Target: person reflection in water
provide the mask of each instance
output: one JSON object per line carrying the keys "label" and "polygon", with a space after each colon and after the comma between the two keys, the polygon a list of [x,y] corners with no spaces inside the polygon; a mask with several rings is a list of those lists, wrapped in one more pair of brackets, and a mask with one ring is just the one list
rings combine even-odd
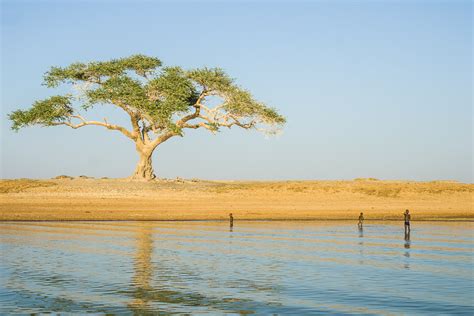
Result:
{"label": "person reflection in water", "polygon": [[404,255],[407,259],[407,260],[404,265],[405,270],[406,269],[410,269],[410,265],[408,259],[409,261],[410,255],[410,250],[409,250],[411,246],[410,235],[410,231],[408,230],[409,231],[405,231],[405,237],[404,235],[405,240],[404,247],[406,249]]}
{"label": "person reflection in water", "polygon": [[408,230],[409,231],[405,231],[405,243],[404,245],[405,249],[409,249],[410,247],[411,242],[410,237],[410,231]]}
{"label": "person reflection in water", "polygon": [[358,223],[359,230],[362,230],[363,226],[364,216],[363,217],[363,212],[361,212],[359,216]]}
{"label": "person reflection in water", "polygon": [[411,229],[410,230],[410,225],[411,215],[409,214],[409,210],[407,209],[404,214],[404,222],[405,234],[409,234]]}
{"label": "person reflection in water", "polygon": [[233,219],[233,215],[231,212],[229,215],[229,221],[230,229],[232,232],[234,217]]}

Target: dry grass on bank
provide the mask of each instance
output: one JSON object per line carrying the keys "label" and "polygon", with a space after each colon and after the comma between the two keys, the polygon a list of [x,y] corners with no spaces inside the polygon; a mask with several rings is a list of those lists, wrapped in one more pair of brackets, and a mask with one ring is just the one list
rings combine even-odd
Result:
{"label": "dry grass on bank", "polygon": [[375,181],[369,180],[367,181],[355,180],[353,181],[296,181],[274,182],[262,182],[222,183],[216,184],[214,188],[217,193],[222,193],[234,191],[259,190],[267,190],[275,192],[287,191],[297,193],[325,193],[329,194],[346,193],[361,194],[371,196],[396,198],[408,194],[439,194],[462,193],[470,193],[474,192],[474,185],[470,184],[463,184],[452,181],[415,182],[399,181]]}
{"label": "dry grass on bank", "polygon": [[48,180],[0,180],[0,220],[182,220],[226,219],[229,212],[235,213],[239,219],[344,219],[353,218],[362,210],[368,219],[397,219],[406,207],[414,211],[414,219],[474,219],[472,198],[474,190],[474,185],[448,181],[417,182],[411,181],[383,181],[375,179],[356,179],[352,181],[213,181],[176,179],[145,182],[133,182],[126,179],[93,179],[83,176],[79,178],[64,177]]}
{"label": "dry grass on bank", "polygon": [[17,193],[27,191],[28,189],[42,187],[48,187],[55,186],[58,184],[53,182],[47,181],[36,180],[26,179],[19,179],[15,180],[0,180],[0,193]]}

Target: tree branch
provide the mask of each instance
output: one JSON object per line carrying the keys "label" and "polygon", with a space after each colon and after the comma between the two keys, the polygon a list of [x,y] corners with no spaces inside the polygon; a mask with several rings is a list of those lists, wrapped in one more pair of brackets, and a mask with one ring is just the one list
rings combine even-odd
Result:
{"label": "tree branch", "polygon": [[123,134],[129,138],[135,141],[137,137],[136,135],[125,128],[121,126],[112,124],[109,124],[104,118],[104,122],[98,121],[88,121],[84,119],[81,115],[71,115],[70,118],[74,118],[79,119],[82,123],[74,124],[69,120],[70,121],[60,122],[54,122],[49,125],[65,125],[75,129],[85,126],[89,125],[102,126],[107,128],[108,129],[120,131]]}
{"label": "tree branch", "polygon": [[211,93],[205,89],[203,89],[194,105],[195,111],[194,113],[187,115],[183,117],[175,123],[179,127],[185,127],[185,123],[200,116],[201,108],[205,108],[208,112],[209,109],[202,104],[201,105],[201,101],[207,96]]}
{"label": "tree branch", "polygon": [[[245,129],[249,129],[254,127],[258,123],[254,120],[250,121],[251,122],[245,123],[241,122],[239,118],[234,115],[230,114],[223,115],[218,118],[215,112],[210,114],[213,116],[207,116],[201,114],[192,118],[199,118],[209,123],[215,125],[219,127],[225,127],[230,128],[235,125]],[[214,128],[204,122],[200,122],[193,124],[188,124],[186,120],[179,127],[185,128],[196,129],[200,127],[203,127],[213,132],[215,132]],[[211,109],[211,113],[213,110],[218,110],[221,106]],[[191,115],[187,116],[191,118]],[[233,120],[229,122],[229,119]]]}
{"label": "tree branch", "polygon": [[175,123],[178,127],[182,127],[186,124],[185,123],[195,118],[199,117],[201,109],[201,107],[199,106],[195,106],[195,112],[186,116],[183,117]]}
{"label": "tree branch", "polygon": [[187,123],[182,126],[184,128],[196,129],[202,127],[207,129],[211,131],[211,132],[215,132],[215,130],[204,122],[198,122],[200,123],[192,124],[187,124]]}
{"label": "tree branch", "polygon": [[148,146],[154,149],[157,146],[170,138],[174,136],[179,135],[178,133],[172,132],[168,132],[168,133],[161,135],[163,136],[158,137],[152,141],[151,142]]}

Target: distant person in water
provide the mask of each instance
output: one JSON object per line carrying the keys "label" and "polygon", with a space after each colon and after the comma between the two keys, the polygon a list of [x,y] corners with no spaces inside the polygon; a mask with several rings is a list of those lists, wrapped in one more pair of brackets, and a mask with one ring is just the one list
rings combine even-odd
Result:
{"label": "distant person in water", "polygon": [[358,226],[361,230],[363,226],[363,224],[364,218],[363,213],[362,211],[359,216]]}
{"label": "distant person in water", "polygon": [[231,212],[229,215],[229,222],[231,229],[233,226],[233,222],[234,218],[233,220],[233,215]]}
{"label": "distant person in water", "polygon": [[410,233],[410,225],[411,215],[409,214],[409,210],[407,209],[404,214],[404,223],[405,233]]}

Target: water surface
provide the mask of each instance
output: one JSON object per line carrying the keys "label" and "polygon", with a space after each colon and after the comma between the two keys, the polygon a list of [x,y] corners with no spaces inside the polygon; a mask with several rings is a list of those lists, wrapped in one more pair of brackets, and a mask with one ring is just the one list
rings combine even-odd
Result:
{"label": "water surface", "polygon": [[170,314],[177,313],[208,314],[385,314],[449,314],[474,315],[473,223],[414,222],[411,234],[406,236],[400,223],[388,222],[367,223],[361,232],[354,222],[237,222],[231,232],[224,222],[128,222],[0,223],[0,314],[68,313],[97,314]]}

